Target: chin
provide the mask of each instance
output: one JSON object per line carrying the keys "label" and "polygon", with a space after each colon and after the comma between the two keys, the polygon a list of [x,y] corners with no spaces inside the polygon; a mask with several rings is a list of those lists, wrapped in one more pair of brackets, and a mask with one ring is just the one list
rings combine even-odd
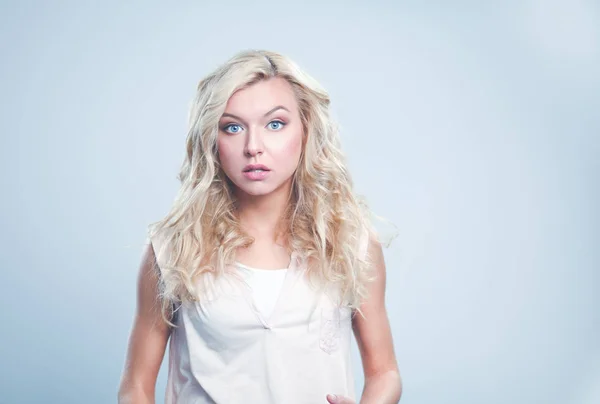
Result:
{"label": "chin", "polygon": [[278,187],[267,186],[263,183],[256,183],[249,186],[245,183],[244,186],[237,186],[240,191],[245,194],[253,196],[263,196],[271,194]]}
{"label": "chin", "polygon": [[243,194],[245,194],[253,196],[257,196],[266,195],[270,193],[267,191],[261,190],[251,189],[244,187],[245,188],[239,187],[238,186],[238,191],[242,193]]}

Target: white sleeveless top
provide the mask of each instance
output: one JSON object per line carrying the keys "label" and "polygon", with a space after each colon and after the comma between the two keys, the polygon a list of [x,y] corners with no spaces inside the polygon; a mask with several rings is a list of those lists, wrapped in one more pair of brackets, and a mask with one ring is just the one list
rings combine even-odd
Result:
{"label": "white sleeveless top", "polygon": [[[281,285],[272,309],[261,308],[251,288],[252,282],[244,283],[227,278],[220,278],[213,282],[214,290],[198,302],[184,303],[177,312],[175,323],[178,327],[172,330],[169,345],[168,377],[165,398],[165,404],[195,404],[214,403],[221,404],[254,403],[267,404],[271,403],[300,404],[326,403],[326,394],[343,395],[355,399],[354,383],[350,352],[352,328],[350,307],[338,307],[333,290],[315,290],[305,278],[306,262],[293,252],[289,266],[282,274]],[[164,264],[167,252],[158,236],[151,240],[155,251],[159,268]],[[361,255],[366,253],[367,237],[363,236]]]}
{"label": "white sleeveless top", "polygon": [[237,262],[236,266],[245,281],[249,286],[251,290],[253,298],[257,308],[262,315],[266,317],[270,316],[274,308],[280,293],[281,288],[288,268],[272,270],[255,268]]}

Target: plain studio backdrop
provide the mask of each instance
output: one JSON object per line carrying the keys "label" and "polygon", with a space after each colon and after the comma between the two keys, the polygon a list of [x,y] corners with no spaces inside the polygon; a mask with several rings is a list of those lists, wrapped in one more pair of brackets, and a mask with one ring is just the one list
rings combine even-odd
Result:
{"label": "plain studio backdrop", "polygon": [[[388,274],[387,301],[397,356],[404,383],[403,404],[600,403],[600,224],[598,210],[600,203],[600,4],[585,0],[518,1],[290,2],[26,1],[3,1],[0,6],[1,80],[1,170],[0,259],[1,271],[0,404],[26,403],[101,404],[115,401],[135,306],[135,282],[147,225],[166,214],[178,188],[176,176],[184,154],[187,110],[199,79],[241,49],[272,49],[292,57],[328,89],[357,191],[366,196],[375,212],[397,225],[399,235],[385,252]],[[163,401],[166,378],[166,356],[157,384],[157,402]],[[353,353],[358,393],[364,383],[356,344]]]}

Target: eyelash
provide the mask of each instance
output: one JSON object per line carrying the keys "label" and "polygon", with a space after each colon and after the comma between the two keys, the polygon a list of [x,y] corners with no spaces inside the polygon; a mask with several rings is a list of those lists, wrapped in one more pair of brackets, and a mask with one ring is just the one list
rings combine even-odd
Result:
{"label": "eyelash", "polygon": [[[232,123],[224,126],[223,126],[222,130],[230,134],[235,134],[240,132],[229,132],[228,129],[229,128],[233,126],[236,126],[241,127],[241,125]],[[267,124],[267,126],[275,122],[276,122],[282,125],[280,129],[276,129],[275,131],[278,131],[282,129],[288,124],[278,119],[276,119],[271,121]]]}

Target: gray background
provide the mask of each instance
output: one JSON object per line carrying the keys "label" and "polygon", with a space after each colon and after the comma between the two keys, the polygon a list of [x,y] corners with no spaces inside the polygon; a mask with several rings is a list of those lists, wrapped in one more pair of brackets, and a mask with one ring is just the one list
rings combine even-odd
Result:
{"label": "gray background", "polygon": [[[266,48],[287,54],[316,77],[330,92],[357,190],[367,197],[375,211],[398,226],[400,235],[385,253],[388,270],[388,304],[397,355],[404,382],[403,404],[600,403],[599,212],[600,4],[581,0],[532,1],[276,2],[160,2],[144,1],[2,2],[0,8],[1,83],[0,258],[1,274],[0,403],[115,403],[135,301],[135,281],[147,224],[165,215],[177,191],[176,173],[183,157],[187,109],[199,79],[242,48]],[[164,365],[157,387],[158,402],[162,402],[166,377]],[[362,373],[355,347],[357,389],[362,388]]]}

